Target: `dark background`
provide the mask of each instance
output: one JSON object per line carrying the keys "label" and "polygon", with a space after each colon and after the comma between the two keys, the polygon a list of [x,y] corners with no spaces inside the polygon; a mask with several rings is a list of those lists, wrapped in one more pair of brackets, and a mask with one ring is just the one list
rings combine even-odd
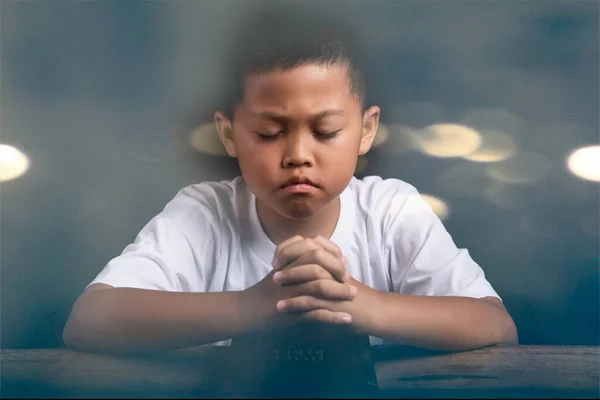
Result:
{"label": "dark background", "polygon": [[[220,59],[232,28],[254,3],[247,1],[2,1],[0,13],[1,63],[1,142],[19,148],[30,158],[30,169],[18,178],[1,184],[1,348],[61,347],[62,329],[75,298],[113,256],[117,256],[142,228],[183,186],[205,180],[231,179],[239,172],[232,160],[200,152],[189,145],[188,136],[198,124],[209,123],[222,81]],[[489,165],[460,158],[437,158],[412,150],[377,147],[366,156],[367,164],[358,174],[400,178],[445,201],[451,213],[443,222],[459,246],[467,248],[483,269],[517,323],[521,344],[599,344],[599,184],[574,177],[565,166],[566,156],[577,147],[598,144],[599,100],[598,1],[331,1],[318,6],[343,13],[366,23],[373,62],[371,96],[382,109],[382,122],[389,126],[390,141],[399,133],[392,126],[399,123],[419,129],[431,123],[473,121],[468,116],[482,109],[495,109],[495,126],[513,136],[523,158],[543,158],[541,173],[530,175],[524,184],[497,180],[485,172]]]}

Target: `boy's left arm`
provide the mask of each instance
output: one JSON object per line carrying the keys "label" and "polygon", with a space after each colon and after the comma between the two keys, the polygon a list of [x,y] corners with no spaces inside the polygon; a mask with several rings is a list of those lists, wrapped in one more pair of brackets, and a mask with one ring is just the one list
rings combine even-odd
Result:
{"label": "boy's left arm", "polygon": [[502,303],[498,298],[492,297],[477,298],[449,296],[431,296],[409,295],[378,291],[351,278],[352,284],[358,288],[358,293],[355,299],[339,305],[352,315],[352,324],[358,332],[365,333],[387,340],[418,347],[446,351],[464,351],[496,344],[518,344],[518,335],[514,322]]}

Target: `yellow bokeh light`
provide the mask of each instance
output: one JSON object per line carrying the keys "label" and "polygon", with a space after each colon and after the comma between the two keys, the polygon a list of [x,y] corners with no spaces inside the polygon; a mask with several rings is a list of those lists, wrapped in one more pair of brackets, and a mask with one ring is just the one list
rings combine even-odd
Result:
{"label": "yellow bokeh light", "polygon": [[425,154],[436,157],[463,157],[477,150],[481,144],[482,140],[480,134],[475,130],[467,126],[456,124],[437,124],[429,126],[418,132],[415,138],[420,149]]}
{"label": "yellow bokeh light", "polygon": [[29,167],[29,159],[24,153],[12,146],[4,144],[0,144],[0,182],[3,182],[15,179],[25,173]]}
{"label": "yellow bokeh light", "polygon": [[567,167],[574,175],[587,180],[600,182],[600,145],[594,145],[596,146],[591,146],[580,148],[572,152],[567,158]]}
{"label": "yellow bokeh light", "polygon": [[449,213],[449,208],[446,203],[442,200],[434,196],[427,194],[421,194],[421,198],[427,202],[431,207],[433,212],[437,215],[439,219],[443,221],[448,217]]}
{"label": "yellow bokeh light", "polygon": [[388,128],[384,125],[384,124],[380,123],[379,124],[376,134],[372,143],[372,147],[374,148],[380,145],[388,140],[389,134]]}
{"label": "yellow bokeh light", "polygon": [[227,154],[225,149],[218,135],[215,123],[207,123],[200,126],[193,130],[189,137],[189,142],[192,147],[202,153],[217,156],[223,156]]}
{"label": "yellow bokeh light", "polygon": [[516,151],[516,146],[515,141],[511,135],[505,132],[498,130],[480,130],[482,142],[479,148],[473,152],[463,157],[463,158],[473,162],[480,162],[485,163],[503,161],[513,156]]}
{"label": "yellow bokeh light", "polygon": [[547,157],[541,154],[532,152],[522,152],[506,160],[488,165],[486,168],[486,173],[489,177],[501,182],[520,184],[537,182],[547,177],[552,168],[552,164]]}
{"label": "yellow bokeh light", "polygon": [[355,174],[362,172],[366,167],[368,164],[367,158],[364,156],[359,156],[357,160],[357,162],[355,170]]}

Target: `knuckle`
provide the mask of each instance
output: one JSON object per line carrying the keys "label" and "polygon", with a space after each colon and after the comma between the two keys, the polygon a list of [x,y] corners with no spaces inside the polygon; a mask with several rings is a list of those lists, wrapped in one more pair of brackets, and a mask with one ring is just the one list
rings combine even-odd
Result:
{"label": "knuckle", "polygon": [[312,272],[315,277],[320,277],[318,276],[322,275],[322,267],[321,267],[317,264],[312,264],[311,266]]}
{"label": "knuckle", "polygon": [[316,258],[314,259],[320,260],[322,259],[324,254],[324,250],[321,248],[317,248],[313,249],[313,256]]}
{"label": "knuckle", "polygon": [[314,300],[315,299],[310,296],[302,296],[302,297],[298,299],[298,309],[309,310],[313,308],[314,308]]}
{"label": "knuckle", "polygon": [[326,280],[321,279],[317,281],[317,289],[318,293],[323,294],[323,295],[327,293],[328,289],[328,281]]}

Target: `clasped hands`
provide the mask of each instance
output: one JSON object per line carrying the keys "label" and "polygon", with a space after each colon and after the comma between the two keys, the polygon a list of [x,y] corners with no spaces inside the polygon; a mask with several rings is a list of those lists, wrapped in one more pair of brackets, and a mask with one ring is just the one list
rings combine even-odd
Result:
{"label": "clasped hands", "polygon": [[282,242],[277,246],[273,260],[273,271],[255,285],[245,290],[241,307],[252,316],[254,329],[259,331],[285,328],[301,321],[328,324],[338,324],[347,325],[357,333],[367,332],[371,323],[372,309],[377,298],[376,291],[352,278],[346,268],[346,262],[338,246],[324,237],[306,238],[295,236]]}

